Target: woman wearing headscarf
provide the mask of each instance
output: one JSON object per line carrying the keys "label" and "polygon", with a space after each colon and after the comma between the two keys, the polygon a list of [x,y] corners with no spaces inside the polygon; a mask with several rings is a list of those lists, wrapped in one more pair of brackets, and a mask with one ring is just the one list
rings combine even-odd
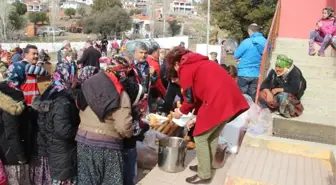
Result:
{"label": "woman wearing headscarf", "polygon": [[70,185],[77,184],[77,146],[75,138],[78,128],[80,122],[79,111],[76,106],[75,101],[69,91],[70,90],[73,78],[72,67],[70,63],[59,63],[56,67],[55,71],[52,77],[52,83],[44,92],[41,97],[34,98],[32,106],[39,114],[38,119],[37,147],[37,155],[35,159],[31,164],[31,180],[36,185]]}
{"label": "woman wearing headscarf", "polygon": [[136,69],[132,67],[126,59],[122,57],[114,57],[111,63],[107,68],[107,72],[114,74],[118,79],[127,93],[129,95],[132,107],[132,113],[133,133],[132,137],[123,139],[123,160],[124,166],[123,181],[124,179],[123,185],[136,185],[137,169],[137,158],[136,141],[143,141],[145,132],[149,130],[149,125],[141,121],[142,114],[138,105],[138,102],[144,97],[145,89],[140,83],[140,79],[137,75]]}
{"label": "woman wearing headscarf", "polygon": [[174,117],[178,119],[182,117],[183,114],[186,115],[192,112],[197,115],[197,119],[189,121],[188,128],[195,127],[193,133],[196,146],[196,154],[198,162],[198,166],[191,166],[190,170],[197,172],[197,174],[186,179],[187,183],[196,184],[210,183],[212,177],[211,168],[212,161],[215,155],[218,142],[219,135],[226,123],[233,119],[249,108],[247,103],[236,84],[225,70],[219,65],[210,61],[208,57],[188,50],[184,47],[178,46],[171,50],[166,57],[170,67],[175,69],[178,73],[178,78],[182,91],[184,101],[181,107],[175,109]]}
{"label": "woman wearing headscarf", "polygon": [[130,98],[114,74],[102,71],[87,79],[81,86],[81,91],[77,97],[77,105],[80,109],[81,123],[76,136],[76,140],[78,143],[78,184],[89,185],[107,184],[112,185],[123,185],[123,139],[131,137],[133,132]]}
{"label": "woman wearing headscarf", "polygon": [[270,71],[266,78],[261,85],[260,90],[259,99],[261,104],[266,106],[272,110],[278,110],[280,114],[286,117],[295,117],[301,115],[303,111],[303,107],[300,101],[300,99],[303,95],[306,88],[306,81],[301,72],[299,68],[298,68],[293,64],[293,60],[288,57],[284,55],[278,55],[277,58],[275,68]]}
{"label": "woman wearing headscarf", "polygon": [[23,93],[19,89],[20,85],[23,84],[26,79],[25,72],[25,68],[23,64],[18,63],[10,66],[8,72],[9,76],[8,81],[4,81],[0,82],[0,153],[0,159],[4,165],[8,180],[8,184],[13,185],[29,185],[28,161],[30,153],[30,148],[29,144],[30,140],[30,125],[26,121],[28,116]]}

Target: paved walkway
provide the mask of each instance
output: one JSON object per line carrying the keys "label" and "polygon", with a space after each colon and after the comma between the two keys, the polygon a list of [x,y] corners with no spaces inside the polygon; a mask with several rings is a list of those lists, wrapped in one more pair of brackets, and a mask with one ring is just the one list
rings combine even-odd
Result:
{"label": "paved walkway", "polygon": [[[195,173],[189,170],[189,166],[192,165],[196,165],[197,163],[195,156],[195,152],[193,151],[188,151],[187,157],[186,162],[187,160],[188,167],[183,171],[179,173],[168,173],[161,170],[157,166],[145,177],[136,185],[191,185],[187,183],[186,183],[185,179],[188,177],[195,175]],[[227,171],[228,171],[236,156],[237,155],[227,155],[226,157],[226,161],[224,167],[215,171],[214,172],[214,177],[210,185],[223,185],[226,177]]]}
{"label": "paved walkway", "polygon": [[267,149],[243,146],[240,151],[227,174],[227,178],[224,185],[256,184],[261,185],[335,185],[336,183],[335,178],[331,171],[330,163],[320,159],[313,158],[292,154],[284,153]]}

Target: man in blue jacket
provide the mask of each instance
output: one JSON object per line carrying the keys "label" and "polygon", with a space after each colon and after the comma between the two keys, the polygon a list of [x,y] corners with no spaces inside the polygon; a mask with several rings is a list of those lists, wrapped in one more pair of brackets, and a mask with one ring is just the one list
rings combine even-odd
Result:
{"label": "man in blue jacket", "polygon": [[254,24],[249,25],[248,30],[250,37],[244,40],[235,51],[234,58],[239,60],[237,67],[238,71],[238,85],[243,94],[248,94],[254,101],[255,99],[256,93],[258,80],[260,69],[261,60],[266,41],[265,37],[259,32],[260,28],[257,24],[253,23]]}

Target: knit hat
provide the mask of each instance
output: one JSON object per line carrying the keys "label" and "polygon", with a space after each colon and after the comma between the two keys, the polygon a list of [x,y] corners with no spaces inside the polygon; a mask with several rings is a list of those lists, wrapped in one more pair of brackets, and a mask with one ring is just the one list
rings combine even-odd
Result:
{"label": "knit hat", "polygon": [[25,66],[23,63],[14,63],[9,66],[7,72],[6,71],[6,76],[8,76],[8,79],[7,79],[11,84],[17,88],[18,88],[26,81]]}
{"label": "knit hat", "polygon": [[281,55],[283,54],[279,55],[278,54],[276,61],[276,66],[278,66],[282,68],[288,68],[292,66],[293,62],[293,60],[285,55]]}

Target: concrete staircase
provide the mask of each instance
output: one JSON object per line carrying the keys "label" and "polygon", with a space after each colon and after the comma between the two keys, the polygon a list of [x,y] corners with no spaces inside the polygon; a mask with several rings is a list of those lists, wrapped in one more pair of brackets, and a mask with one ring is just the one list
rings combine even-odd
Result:
{"label": "concrete staircase", "polygon": [[[336,145],[336,61],[335,52],[330,46],[326,51],[326,57],[312,56],[308,56],[308,40],[302,39],[278,38],[276,42],[276,48],[272,55],[271,66],[274,66],[277,54],[284,54],[293,59],[296,66],[299,67],[307,81],[307,88],[302,99],[302,103],[304,107],[304,111],[301,117],[289,119],[283,118],[277,115],[274,116],[273,133],[276,136],[289,138],[316,142],[328,144]],[[319,49],[318,45],[316,45],[316,49]]]}

